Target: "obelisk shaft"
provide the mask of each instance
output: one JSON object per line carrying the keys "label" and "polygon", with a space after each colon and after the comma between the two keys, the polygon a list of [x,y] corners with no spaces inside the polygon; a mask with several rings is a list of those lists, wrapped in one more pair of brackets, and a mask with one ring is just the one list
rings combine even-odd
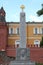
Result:
{"label": "obelisk shaft", "polygon": [[26,48],[26,22],[25,17],[25,13],[22,11],[20,14],[20,48]]}

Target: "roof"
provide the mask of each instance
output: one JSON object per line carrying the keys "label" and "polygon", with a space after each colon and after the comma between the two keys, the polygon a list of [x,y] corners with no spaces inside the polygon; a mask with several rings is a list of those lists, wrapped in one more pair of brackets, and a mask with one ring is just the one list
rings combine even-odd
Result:
{"label": "roof", "polygon": [[[43,22],[33,22],[35,21],[31,22],[29,21],[25,23],[28,24],[43,24]],[[20,22],[5,22],[8,24],[20,24]]]}

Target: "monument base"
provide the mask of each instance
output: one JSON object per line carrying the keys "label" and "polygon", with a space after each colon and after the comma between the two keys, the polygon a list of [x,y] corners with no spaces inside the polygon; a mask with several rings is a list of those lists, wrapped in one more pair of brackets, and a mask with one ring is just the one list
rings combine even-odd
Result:
{"label": "monument base", "polygon": [[16,51],[16,58],[13,62],[12,60],[9,65],[35,65],[35,62],[31,62],[30,59],[30,49],[28,48],[17,48]]}
{"label": "monument base", "polygon": [[35,65],[35,62],[27,61],[11,61],[9,65]]}
{"label": "monument base", "polygon": [[28,48],[17,48],[16,51],[16,60],[23,60],[27,61],[28,60],[29,62],[30,58],[30,49]]}

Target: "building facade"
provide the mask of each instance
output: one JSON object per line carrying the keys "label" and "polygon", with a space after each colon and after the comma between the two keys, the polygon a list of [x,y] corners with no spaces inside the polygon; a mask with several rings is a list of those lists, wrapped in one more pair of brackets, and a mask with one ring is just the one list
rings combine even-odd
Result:
{"label": "building facade", "polygon": [[[43,34],[43,22],[26,22],[26,45],[28,46],[32,46],[36,45],[40,46],[40,42],[42,38]],[[10,46],[14,45],[16,48],[18,44],[19,46],[20,42],[20,33],[19,35],[20,31],[20,23],[18,22],[8,22],[7,25],[9,30],[8,33],[8,45],[12,45]]]}

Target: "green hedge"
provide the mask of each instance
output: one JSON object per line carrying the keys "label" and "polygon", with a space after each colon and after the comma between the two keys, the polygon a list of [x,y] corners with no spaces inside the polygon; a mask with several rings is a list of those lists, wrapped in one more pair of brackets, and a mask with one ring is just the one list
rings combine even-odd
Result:
{"label": "green hedge", "polygon": [[43,65],[43,64],[39,63],[36,63],[36,65]]}

